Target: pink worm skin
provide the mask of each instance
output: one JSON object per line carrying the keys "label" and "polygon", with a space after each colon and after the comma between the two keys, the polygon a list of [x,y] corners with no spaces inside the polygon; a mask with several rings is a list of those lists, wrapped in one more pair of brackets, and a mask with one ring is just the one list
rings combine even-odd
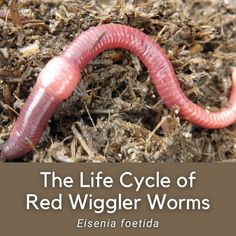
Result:
{"label": "pink worm skin", "polygon": [[233,73],[233,79],[231,95],[227,107],[221,109],[217,112],[210,112],[191,102],[184,94],[177,80],[173,67],[168,58],[160,46],[149,37],[136,29],[130,27],[117,24],[108,24],[92,28],[82,33],[65,49],[61,55],[50,60],[40,74],[35,85],[22,110],[17,120],[8,140],[4,143],[1,154],[2,157],[10,159],[16,158],[21,156],[32,150],[33,146],[38,143],[43,131],[46,126],[48,121],[59,104],[70,95],[77,85],[80,79],[80,71],[83,70],[87,63],[105,50],[113,48],[123,48],[129,50],[141,60],[147,68],[153,83],[157,91],[164,102],[169,108],[175,106],[179,108],[179,114],[184,118],[197,125],[207,128],[222,128],[228,126],[236,121],[236,69]]}

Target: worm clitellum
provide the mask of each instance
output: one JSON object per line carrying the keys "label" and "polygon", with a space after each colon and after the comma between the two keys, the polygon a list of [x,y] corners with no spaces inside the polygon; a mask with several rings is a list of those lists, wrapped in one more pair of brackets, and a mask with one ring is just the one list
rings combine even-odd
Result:
{"label": "worm clitellum", "polygon": [[52,59],[48,63],[39,75],[31,93],[26,101],[22,110],[16,122],[8,140],[4,143],[1,154],[2,157],[11,159],[19,157],[31,151],[33,145],[37,144],[48,121],[59,104],[65,99],[70,96],[80,80],[80,73],[89,61],[105,50],[113,48],[123,48],[129,50],[141,60],[147,68],[153,83],[160,96],[169,109],[174,106],[178,107],[180,116],[199,126],[212,129],[217,128],[222,128],[228,126],[236,121],[236,70],[233,71],[233,78],[231,95],[227,106],[221,109],[217,112],[210,112],[191,102],[184,94],[177,80],[173,67],[168,58],[160,46],[149,37],[136,29],[130,27],[117,24],[108,24],[92,28],[82,33],[63,51],[61,55]]}

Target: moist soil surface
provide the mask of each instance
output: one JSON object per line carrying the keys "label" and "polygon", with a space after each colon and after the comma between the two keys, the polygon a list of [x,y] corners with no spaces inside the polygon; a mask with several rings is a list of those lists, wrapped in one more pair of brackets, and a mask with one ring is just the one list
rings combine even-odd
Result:
{"label": "moist soil surface", "polygon": [[[18,2],[18,7],[11,12],[5,1],[0,1],[0,129],[0,146],[7,139],[19,113],[36,80],[39,73],[49,60],[60,53],[67,44],[77,35],[93,26],[110,23],[118,23],[131,26],[147,34],[163,48],[173,65],[180,84],[188,98],[209,111],[216,111],[227,104],[232,82],[231,71],[236,65],[236,1],[186,1],[182,0],[162,1],[126,1],[122,0],[112,1],[105,0],[81,1],[25,0]],[[14,161],[29,162],[219,162],[230,162],[236,160],[236,123],[224,129],[207,129],[196,126],[185,120],[178,117],[177,110],[167,108],[155,90],[145,67],[137,58],[127,51],[119,49],[104,52],[88,64],[83,72],[81,81],[70,98],[64,101],[53,115],[38,145],[34,146],[32,152]]]}

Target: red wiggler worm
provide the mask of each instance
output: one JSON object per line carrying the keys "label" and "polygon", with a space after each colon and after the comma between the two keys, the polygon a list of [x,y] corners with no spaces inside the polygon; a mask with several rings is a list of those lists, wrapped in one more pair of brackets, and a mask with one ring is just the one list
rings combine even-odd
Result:
{"label": "red wiggler worm", "polygon": [[217,112],[210,112],[191,102],[184,94],[178,82],[172,65],[167,56],[159,45],[146,35],[138,30],[127,26],[116,24],[108,24],[93,27],[82,33],[64,50],[60,56],[55,57],[49,61],[39,75],[31,93],[26,101],[16,122],[8,140],[4,143],[1,154],[2,157],[11,159],[19,157],[32,150],[33,146],[38,143],[43,131],[46,126],[48,121],[59,104],[65,99],[70,96],[80,80],[80,73],[89,61],[105,50],[113,48],[123,48],[129,50],[141,60],[148,70],[153,83],[161,98],[168,108],[177,107],[179,111],[180,116],[199,126],[212,129],[217,128],[222,128],[228,126],[236,121],[236,71],[234,69],[231,95],[227,106],[221,109]]}

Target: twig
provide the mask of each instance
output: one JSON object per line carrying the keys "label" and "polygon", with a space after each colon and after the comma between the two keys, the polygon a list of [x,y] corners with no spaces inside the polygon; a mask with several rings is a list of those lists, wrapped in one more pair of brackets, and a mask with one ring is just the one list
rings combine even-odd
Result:
{"label": "twig", "polygon": [[10,12],[11,16],[14,26],[18,26],[22,28],[22,26],[21,17],[19,12],[17,8],[17,1],[15,0],[10,0],[9,5]]}

